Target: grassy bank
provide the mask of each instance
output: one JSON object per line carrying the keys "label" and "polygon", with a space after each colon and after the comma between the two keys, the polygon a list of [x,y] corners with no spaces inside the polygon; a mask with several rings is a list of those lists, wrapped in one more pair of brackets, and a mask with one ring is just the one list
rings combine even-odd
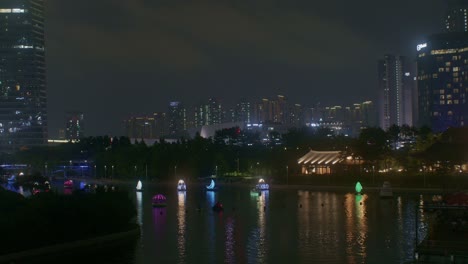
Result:
{"label": "grassy bank", "polygon": [[134,205],[126,192],[106,192],[90,193],[76,192],[71,195],[62,195],[54,193],[42,193],[26,198],[16,193],[1,189],[0,194],[0,209],[2,213],[0,220],[0,234],[2,234],[2,244],[0,248],[0,255],[74,241],[125,231],[134,228],[130,223],[136,212]]}

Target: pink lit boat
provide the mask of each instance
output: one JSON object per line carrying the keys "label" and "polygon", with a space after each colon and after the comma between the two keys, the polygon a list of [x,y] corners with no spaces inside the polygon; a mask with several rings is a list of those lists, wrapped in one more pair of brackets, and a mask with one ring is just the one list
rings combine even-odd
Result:
{"label": "pink lit boat", "polygon": [[166,207],[166,198],[165,196],[161,194],[156,194],[152,199],[152,203],[153,207]]}

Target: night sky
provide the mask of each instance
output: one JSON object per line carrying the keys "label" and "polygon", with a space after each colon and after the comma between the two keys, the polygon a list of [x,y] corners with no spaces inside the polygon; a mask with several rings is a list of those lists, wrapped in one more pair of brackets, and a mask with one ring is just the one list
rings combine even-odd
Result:
{"label": "night sky", "polygon": [[347,105],[375,98],[377,86],[377,61],[386,53],[395,53],[415,58],[415,47],[426,35],[442,31],[445,6],[443,0],[394,0],[390,1],[368,0],[353,1],[337,0],[318,1],[270,0],[217,0],[195,1],[163,0],[47,0],[46,15],[49,137],[56,138],[60,127],[65,127],[64,111],[76,110],[84,112],[86,121],[85,135],[124,135],[122,119],[130,115],[166,111],[169,101],[178,100],[190,105],[217,96],[223,104],[231,105],[241,98],[258,99],[283,94],[291,102],[311,106],[317,103],[324,105]]}

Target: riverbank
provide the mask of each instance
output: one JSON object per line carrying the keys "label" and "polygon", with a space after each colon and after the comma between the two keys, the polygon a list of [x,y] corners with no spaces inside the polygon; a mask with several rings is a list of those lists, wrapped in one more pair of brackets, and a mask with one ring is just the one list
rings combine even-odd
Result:
{"label": "riverbank", "polygon": [[140,236],[140,226],[134,225],[132,228],[126,231],[109,234],[92,238],[74,241],[27,250],[1,255],[0,256],[0,263],[22,263],[25,261],[32,261],[36,258],[43,258],[54,255],[55,256],[59,254],[64,255],[70,253],[79,252],[90,249],[97,250],[102,247],[106,247],[118,245],[122,243],[126,243]]}

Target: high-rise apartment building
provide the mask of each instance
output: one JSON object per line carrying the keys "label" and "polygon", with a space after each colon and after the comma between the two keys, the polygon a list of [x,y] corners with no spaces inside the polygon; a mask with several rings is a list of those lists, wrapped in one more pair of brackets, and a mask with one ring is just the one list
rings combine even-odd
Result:
{"label": "high-rise apartment building", "polygon": [[156,138],[156,134],[155,121],[153,117],[143,116],[137,117],[131,117],[125,120],[124,121],[126,136],[130,138],[137,139],[152,139]]}
{"label": "high-rise apartment building", "polygon": [[78,112],[74,111],[75,112],[67,112],[66,115],[66,124],[65,139],[70,141],[74,141],[78,140],[83,137],[84,137],[84,115],[82,112]]}
{"label": "high-rise apartment building", "polygon": [[468,0],[448,0],[448,9],[446,13],[445,22],[445,30],[448,32],[468,32],[467,9],[468,11]]}
{"label": "high-rise apartment building", "polygon": [[412,98],[411,94],[412,88],[413,77],[411,73],[411,68],[405,57],[392,55],[385,55],[384,59],[378,61],[379,100],[379,119],[381,128],[385,130],[394,125],[402,126],[404,124],[412,126],[412,109],[411,105]]}
{"label": "high-rise apartment building", "polygon": [[163,137],[167,134],[166,119],[166,114],[162,112],[156,112],[152,115],[146,116],[139,116],[131,117],[125,120],[124,119],[125,132],[126,136],[130,138],[139,139],[157,139]]}
{"label": "high-rise apartment building", "polygon": [[0,0],[0,116],[0,150],[9,152],[28,147],[43,145],[47,143],[46,83],[44,27],[44,0]]}
{"label": "high-rise apartment building", "polygon": [[234,110],[234,117],[232,121],[232,122],[236,122],[251,123],[251,108],[250,101],[249,103],[246,99],[242,99],[236,106]]}
{"label": "high-rise apartment building", "polygon": [[223,111],[221,104],[217,99],[213,98],[209,98],[208,102],[201,104],[194,108],[194,124],[196,128],[201,126],[208,125],[221,124],[224,119],[223,116],[224,116]]}
{"label": "high-rise apartment building", "polygon": [[427,41],[418,45],[417,65],[418,73],[417,81],[418,95],[418,121],[420,126],[425,125],[430,126],[434,132],[440,132],[445,130],[450,127],[461,127],[466,125],[468,120],[468,106],[466,101],[468,94],[468,38],[467,33],[461,32],[447,33],[433,35],[428,37]]}
{"label": "high-rise apartment building", "polygon": [[174,101],[175,102],[170,102],[169,107],[168,115],[169,123],[169,136],[176,137],[186,136],[187,130],[187,125],[186,110],[182,103]]}

